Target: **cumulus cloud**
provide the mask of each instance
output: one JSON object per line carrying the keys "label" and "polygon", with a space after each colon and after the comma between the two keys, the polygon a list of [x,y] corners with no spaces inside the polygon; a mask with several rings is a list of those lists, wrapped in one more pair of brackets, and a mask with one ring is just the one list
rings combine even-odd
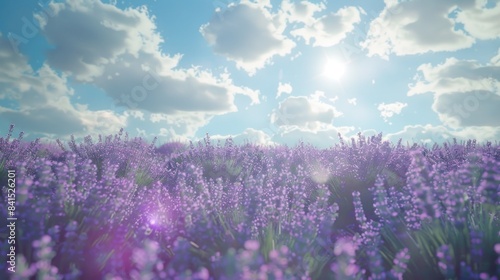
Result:
{"label": "cumulus cloud", "polygon": [[500,114],[498,110],[500,107],[500,96],[498,93],[494,93],[487,91],[475,91],[475,92],[444,94],[435,96],[434,103],[432,107],[439,115],[440,120],[445,124],[451,127],[488,126],[500,126]]}
{"label": "cumulus cloud", "polygon": [[292,92],[293,88],[289,83],[284,83],[279,82],[278,88],[277,90],[276,99],[278,99],[283,93],[288,94],[290,94]]}
{"label": "cumulus cloud", "polygon": [[[73,75],[77,80],[91,82],[94,77],[101,76],[105,71],[105,67],[118,61],[124,53],[137,58],[141,53],[158,54],[158,45],[164,41],[156,31],[156,26],[149,16],[146,8],[142,7],[135,9],[122,10],[112,5],[103,3],[97,0],[86,1],[82,0],[77,0],[70,3],[49,3],[54,13],[50,18],[42,17],[40,14],[36,15],[45,36],[54,47],[47,52],[47,60],[50,65]],[[158,57],[165,68],[175,67],[178,61],[179,56],[171,57]]]}
{"label": "cumulus cloud", "polygon": [[143,121],[145,120],[144,115],[144,113],[140,111],[126,111],[124,114],[127,116],[131,116],[133,118],[138,119]]}
{"label": "cumulus cloud", "polygon": [[491,59],[490,62],[491,64],[496,66],[500,66],[500,48],[498,51],[498,54]]}
{"label": "cumulus cloud", "polygon": [[347,100],[348,103],[353,105],[356,106],[357,104],[357,99],[356,98],[352,98]]}
{"label": "cumulus cloud", "polygon": [[338,117],[343,114],[336,110],[336,108],[315,98],[310,98],[303,96],[297,97],[289,97],[279,103],[279,107],[271,113],[271,123],[277,126],[296,126],[303,129],[314,131],[327,127],[333,122],[334,118]]}
{"label": "cumulus cloud", "polygon": [[132,110],[137,110],[151,113],[184,116],[187,112],[201,114],[203,121],[190,124],[200,128],[212,116],[237,111],[234,101],[234,95],[239,94],[247,96],[254,105],[259,103],[259,91],[234,85],[227,71],[217,76],[208,71],[196,67],[181,69],[178,65],[182,58],[182,54],[168,55],[161,52],[160,45],[163,40],[157,31],[154,19],[145,7],[122,9],[96,0],[90,1],[77,0],[70,3],[51,3],[54,14],[49,19],[39,18],[41,30],[53,47],[47,55],[47,63],[78,81],[96,85],[115,101],[116,105]]}
{"label": "cumulus cloud", "polygon": [[[324,91],[318,90],[317,90],[307,98],[315,102],[320,102],[321,104],[321,100],[326,100],[330,102],[330,103],[334,103],[339,99],[338,95],[336,95],[333,97],[327,97]],[[339,112],[339,116],[343,114]]]}
{"label": "cumulus cloud", "polygon": [[322,11],[327,8],[324,3],[320,3],[316,4],[308,1],[302,1],[293,3],[288,0],[283,0],[281,4],[281,10],[287,15],[287,20],[292,23],[302,23],[310,26],[314,24],[316,20],[313,15],[318,12]]}
{"label": "cumulus cloud", "polygon": [[150,122],[155,123],[167,124],[169,126],[161,133],[163,134],[167,133],[167,135],[162,135],[170,139],[181,139],[184,141],[191,139],[195,136],[199,128],[208,125],[213,118],[213,115],[205,112],[180,112],[177,114],[167,114],[159,113],[149,114],[148,118]]}
{"label": "cumulus cloud", "polygon": [[338,137],[339,132],[344,138],[349,138],[349,133],[350,135],[354,131],[354,127],[342,126],[344,127],[335,127],[330,125],[318,130],[314,131],[309,130],[301,128],[296,126],[286,127],[281,127],[277,133],[273,134],[272,141],[285,144],[289,146],[297,145],[301,141],[311,144],[319,148],[327,148],[339,142]]}
{"label": "cumulus cloud", "polygon": [[[26,57],[18,54],[11,46],[8,40],[0,32],[0,62],[2,66],[0,69],[0,86],[2,86],[3,91],[0,91],[0,95],[3,99],[8,96],[21,96],[19,92],[27,91],[32,85],[31,81],[27,77],[29,76],[22,76],[22,72],[33,76],[33,69],[28,65]],[[18,80],[16,83],[12,82]]]}
{"label": "cumulus cloud", "polygon": [[409,104],[405,103],[399,102],[395,102],[393,103],[389,103],[387,104],[383,103],[379,104],[377,109],[378,109],[385,122],[387,122],[389,118],[391,118],[395,115],[400,114],[403,108],[404,108]]}
{"label": "cumulus cloud", "polygon": [[109,110],[90,110],[84,105],[71,103],[70,99],[74,92],[67,84],[67,77],[59,75],[45,63],[36,73],[28,63],[26,58],[12,49],[7,39],[0,34],[0,63],[3,67],[0,71],[0,100],[6,100],[17,105],[6,107],[0,107],[0,116],[24,130],[49,138],[57,136],[63,138],[73,133],[76,137],[83,136],[82,133],[100,133],[107,134],[114,133],[126,125],[128,116],[117,114]]}
{"label": "cumulus cloud", "polygon": [[59,75],[45,63],[36,73],[28,63],[27,58],[14,50],[7,39],[0,34],[0,64],[4,66],[0,70],[0,100],[9,100],[17,105],[10,108],[0,107],[0,116],[24,130],[50,138],[57,135],[67,136],[72,133],[78,138],[82,132],[93,133],[114,133],[126,125],[127,117],[108,110],[90,111],[85,105],[70,103],[70,97],[75,93],[67,84],[67,77]]}
{"label": "cumulus cloud", "polygon": [[409,125],[405,126],[402,130],[397,132],[384,135],[385,139],[390,141],[393,143],[397,143],[399,139],[403,139],[403,144],[409,143],[410,144],[416,143],[421,144],[430,143],[428,144],[441,143],[448,141],[453,138],[453,134],[444,126],[435,126],[428,124],[426,125]]}
{"label": "cumulus cloud", "polygon": [[210,135],[210,139],[221,140],[225,140],[229,138],[233,140],[234,144],[239,145],[249,143],[257,145],[272,146],[278,144],[271,140],[272,136],[261,130],[256,129],[252,128],[246,128],[242,133],[234,135]]}
{"label": "cumulus cloud", "polygon": [[394,143],[403,138],[404,144],[406,141],[410,144],[414,143],[423,144],[428,143],[426,144],[442,143],[450,141],[455,138],[459,141],[466,141],[472,139],[482,142],[491,141],[491,139],[500,139],[500,127],[470,127],[458,129],[451,129],[442,125],[435,126],[428,124],[424,125],[411,125],[405,126],[403,130],[385,135],[384,138]]}
{"label": "cumulus cloud", "polygon": [[493,90],[495,85],[491,83],[492,79],[496,80],[500,80],[500,65],[496,65],[491,63],[483,65],[474,60],[460,60],[453,57],[446,59],[444,62],[435,66],[429,63],[420,65],[417,69],[421,74],[415,77],[416,83],[409,89],[408,96],[430,92],[434,92],[438,94],[456,92],[467,92],[475,90]]}
{"label": "cumulus cloud", "polygon": [[213,16],[211,20],[200,27],[200,32],[216,54],[222,55],[231,61],[235,62],[237,67],[244,70],[250,75],[254,75],[257,70],[262,68],[271,61],[274,56],[284,56],[290,53],[296,44],[282,33],[286,26],[286,22],[280,18],[278,14],[272,14],[269,10],[270,4],[265,5],[248,1],[242,1],[241,3],[233,5]]}
{"label": "cumulus cloud", "polygon": [[[347,34],[354,30],[354,25],[359,23],[361,21],[360,10],[354,7],[345,7],[340,9],[335,13],[331,13],[312,20],[303,20],[303,22],[307,24],[304,27],[295,29],[290,32],[293,36],[303,38],[308,45],[313,41],[312,45],[315,47],[329,47],[337,44],[346,38]],[[292,17],[291,20],[296,20],[296,17]]]}
{"label": "cumulus cloud", "polygon": [[492,127],[477,126],[473,127],[468,127],[458,130],[454,131],[453,134],[457,139],[464,140],[475,139],[480,142],[491,141],[495,139],[500,139],[500,126]]}
{"label": "cumulus cloud", "polygon": [[[479,39],[485,40],[492,39],[496,39],[500,38],[500,22],[498,19],[498,15],[500,15],[500,5],[498,0],[494,1],[481,0],[477,0],[475,5],[467,9],[457,11],[457,21],[463,24],[465,29],[473,36]],[[488,2],[493,2],[495,7],[487,8]]]}
{"label": "cumulus cloud", "polygon": [[[472,36],[457,27],[458,23],[463,23],[464,18],[473,14],[477,17],[472,17],[466,27],[473,28],[477,23],[498,27],[496,17],[490,16],[496,11],[482,9],[478,10],[472,1],[454,1],[450,0],[436,1],[431,0],[411,1],[393,1],[385,0],[386,6],[379,16],[372,21],[366,39],[362,44],[370,56],[375,55],[387,58],[389,54],[404,55],[419,54],[428,52],[453,51],[468,48],[475,43],[475,35],[479,35],[479,32],[471,32],[472,29],[466,29]],[[494,29],[490,30],[483,25],[483,32],[491,35],[480,35],[478,38],[493,37],[498,36]],[[458,10],[458,17],[453,17]]]}
{"label": "cumulus cloud", "polygon": [[[211,139],[222,141],[231,137],[235,144],[240,144],[251,143],[259,145],[288,145],[290,148],[296,145],[301,141],[310,144],[318,148],[323,149],[331,147],[339,142],[338,134],[340,133],[345,140],[353,137],[357,138],[354,127],[346,126],[336,127],[332,126],[328,126],[316,131],[312,131],[295,126],[290,126],[288,127],[281,127],[277,130],[271,130],[267,128],[261,130],[250,128],[245,129],[242,133],[234,135],[210,135]],[[374,130],[365,130],[360,132],[366,137],[379,134]]]}
{"label": "cumulus cloud", "polygon": [[430,64],[424,64],[418,67],[418,71],[422,74],[415,77],[416,83],[409,89],[408,96],[430,92],[434,94],[434,101],[432,108],[438,115],[440,120],[448,126],[455,128],[481,126],[500,126],[500,115],[498,111],[500,107],[500,66],[491,63],[483,64],[473,60],[468,61],[464,61],[453,58],[448,58],[444,63],[434,66]]}

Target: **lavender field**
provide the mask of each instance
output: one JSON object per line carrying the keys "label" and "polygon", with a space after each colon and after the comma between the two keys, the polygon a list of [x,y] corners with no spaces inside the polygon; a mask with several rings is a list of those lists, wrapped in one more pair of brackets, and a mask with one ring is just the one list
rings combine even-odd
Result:
{"label": "lavender field", "polygon": [[[294,147],[279,146],[235,145],[230,138],[225,143],[213,142],[206,136],[204,143],[168,143],[159,145],[137,138],[131,139],[122,131],[115,135],[84,138],[84,142],[54,143],[28,142],[12,137],[12,125],[7,136],[0,139],[1,218],[9,224],[8,217],[17,217],[15,231],[3,224],[0,231],[1,245],[0,279],[497,279],[500,274],[500,147],[498,143],[477,144],[474,140],[463,143],[452,142],[433,146],[408,145],[383,141],[382,135],[366,138],[360,134],[358,139],[340,139],[340,143],[322,151],[303,142]],[[11,249],[15,245],[14,270]],[[15,173],[15,185],[10,183]]]}

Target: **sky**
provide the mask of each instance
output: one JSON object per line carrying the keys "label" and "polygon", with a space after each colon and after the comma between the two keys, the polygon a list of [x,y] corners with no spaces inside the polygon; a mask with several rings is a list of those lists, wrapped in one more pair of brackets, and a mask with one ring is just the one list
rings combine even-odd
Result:
{"label": "sky", "polygon": [[67,140],[72,135],[76,138],[115,134],[122,128],[132,137],[141,137],[149,141],[156,137],[159,144],[174,141],[200,141],[208,133],[213,140],[231,138],[237,143],[253,143],[261,145],[285,144],[292,146],[302,141],[324,149],[338,142],[339,133],[345,138],[383,134],[384,139],[394,142],[430,144],[456,140],[500,141],[500,0],[436,0],[312,1],[273,0],[98,1],[94,0],[54,1],[8,1],[0,1],[0,133],[5,136],[11,123],[15,125],[15,135],[23,130],[25,140]]}

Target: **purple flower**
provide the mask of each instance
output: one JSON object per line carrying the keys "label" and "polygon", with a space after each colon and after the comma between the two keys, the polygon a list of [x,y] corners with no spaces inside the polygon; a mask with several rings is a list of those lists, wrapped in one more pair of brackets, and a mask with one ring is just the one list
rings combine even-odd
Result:
{"label": "purple flower", "polygon": [[438,259],[438,266],[443,276],[449,279],[455,278],[454,258],[450,246],[446,245],[443,245],[438,248],[436,255]]}
{"label": "purple flower", "polygon": [[403,279],[403,275],[407,269],[407,265],[410,259],[409,250],[406,248],[403,249],[397,253],[393,261],[393,266],[390,272],[391,277],[394,279],[402,280]]}
{"label": "purple flower", "polygon": [[334,254],[337,256],[336,261],[333,262],[330,267],[335,275],[335,279],[355,279],[357,274],[360,273],[360,268],[355,261],[355,257],[357,246],[352,240],[342,238],[337,241],[335,245]]}
{"label": "purple flower", "polygon": [[244,245],[245,249],[252,251],[257,251],[259,248],[259,242],[255,240],[247,240]]}

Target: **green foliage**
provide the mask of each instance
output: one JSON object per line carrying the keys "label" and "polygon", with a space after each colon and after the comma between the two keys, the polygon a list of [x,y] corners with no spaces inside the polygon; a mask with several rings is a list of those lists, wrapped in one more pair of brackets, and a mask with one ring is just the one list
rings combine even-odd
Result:
{"label": "green foliage", "polygon": [[141,187],[150,186],[150,184],[154,181],[153,179],[146,170],[140,169],[136,171],[135,176],[135,183],[139,186]]}
{"label": "green foliage", "polygon": [[235,182],[242,172],[243,169],[241,165],[237,164],[235,160],[221,158],[217,158],[213,160],[207,160],[202,163],[203,173],[203,177],[208,180],[212,179],[213,180],[221,178],[225,181],[230,182]]}

